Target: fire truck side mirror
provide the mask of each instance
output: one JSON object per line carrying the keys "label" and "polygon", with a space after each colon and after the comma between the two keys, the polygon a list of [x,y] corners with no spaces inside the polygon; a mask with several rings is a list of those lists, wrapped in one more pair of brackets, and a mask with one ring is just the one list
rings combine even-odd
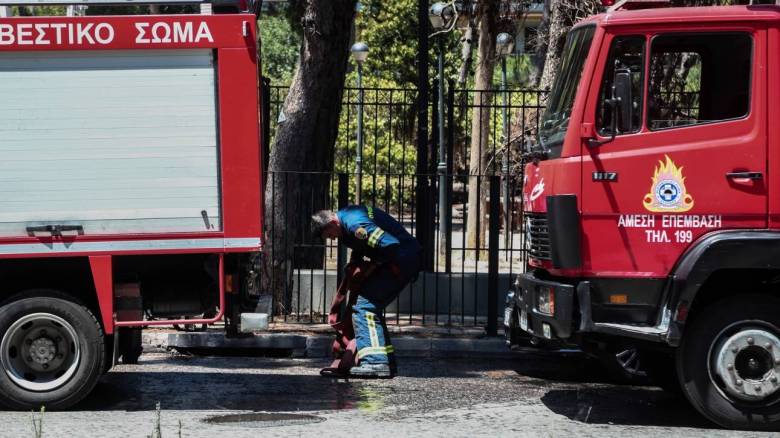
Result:
{"label": "fire truck side mirror", "polygon": [[631,78],[631,73],[629,69],[619,69],[615,71],[613,97],[616,101],[618,109],[617,114],[617,127],[619,132],[628,132],[632,131],[632,108],[633,102]]}

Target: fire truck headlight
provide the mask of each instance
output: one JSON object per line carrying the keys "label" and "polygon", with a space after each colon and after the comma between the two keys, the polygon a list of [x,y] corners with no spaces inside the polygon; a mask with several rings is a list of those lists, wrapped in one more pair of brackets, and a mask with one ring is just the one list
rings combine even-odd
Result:
{"label": "fire truck headlight", "polygon": [[542,286],[538,288],[537,297],[537,310],[542,313],[552,316],[555,312],[555,296],[553,287]]}

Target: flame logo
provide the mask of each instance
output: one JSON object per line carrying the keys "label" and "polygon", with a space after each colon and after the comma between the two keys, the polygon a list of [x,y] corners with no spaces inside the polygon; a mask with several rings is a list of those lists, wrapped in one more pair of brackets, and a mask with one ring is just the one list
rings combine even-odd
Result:
{"label": "flame logo", "polygon": [[667,154],[665,156],[665,162],[660,160],[652,178],[652,184],[650,192],[644,196],[643,203],[646,209],[652,212],[685,212],[691,209],[694,204],[693,196],[687,192],[685,185],[685,178],[682,173],[683,167],[677,167]]}
{"label": "flame logo", "polygon": [[530,201],[532,202],[539,198],[543,193],[545,188],[545,186],[543,178],[541,178],[538,183],[534,186],[530,194]]}

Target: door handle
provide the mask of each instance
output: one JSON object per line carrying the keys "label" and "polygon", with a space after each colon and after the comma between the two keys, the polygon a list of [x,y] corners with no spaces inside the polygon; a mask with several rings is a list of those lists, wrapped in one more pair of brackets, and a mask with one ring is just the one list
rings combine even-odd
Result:
{"label": "door handle", "polygon": [[744,172],[732,172],[726,173],[726,177],[730,179],[742,179],[759,180],[763,178],[762,172],[753,172],[748,171]]}
{"label": "door handle", "polygon": [[29,226],[25,228],[29,237],[65,237],[79,235],[84,235],[83,225],[45,225],[41,226]]}

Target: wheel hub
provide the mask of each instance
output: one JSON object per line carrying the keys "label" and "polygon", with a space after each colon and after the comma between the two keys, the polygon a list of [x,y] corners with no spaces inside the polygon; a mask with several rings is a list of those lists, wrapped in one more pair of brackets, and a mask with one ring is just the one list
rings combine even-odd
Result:
{"label": "wheel hub", "polygon": [[35,363],[42,365],[46,365],[54,359],[57,352],[56,344],[50,339],[46,337],[40,337],[31,342],[30,357]]}
{"label": "wheel hub", "polygon": [[726,340],[721,346],[715,358],[715,372],[722,379],[724,389],[732,396],[745,401],[761,401],[780,390],[780,339],[772,333],[759,329],[751,329],[738,332]]}
{"label": "wheel hub", "polygon": [[18,386],[28,391],[41,392],[51,391],[62,386],[70,380],[76,372],[81,358],[81,351],[77,333],[71,324],[59,316],[47,313],[36,313],[23,316],[8,328],[0,341],[0,365],[8,377]]}

